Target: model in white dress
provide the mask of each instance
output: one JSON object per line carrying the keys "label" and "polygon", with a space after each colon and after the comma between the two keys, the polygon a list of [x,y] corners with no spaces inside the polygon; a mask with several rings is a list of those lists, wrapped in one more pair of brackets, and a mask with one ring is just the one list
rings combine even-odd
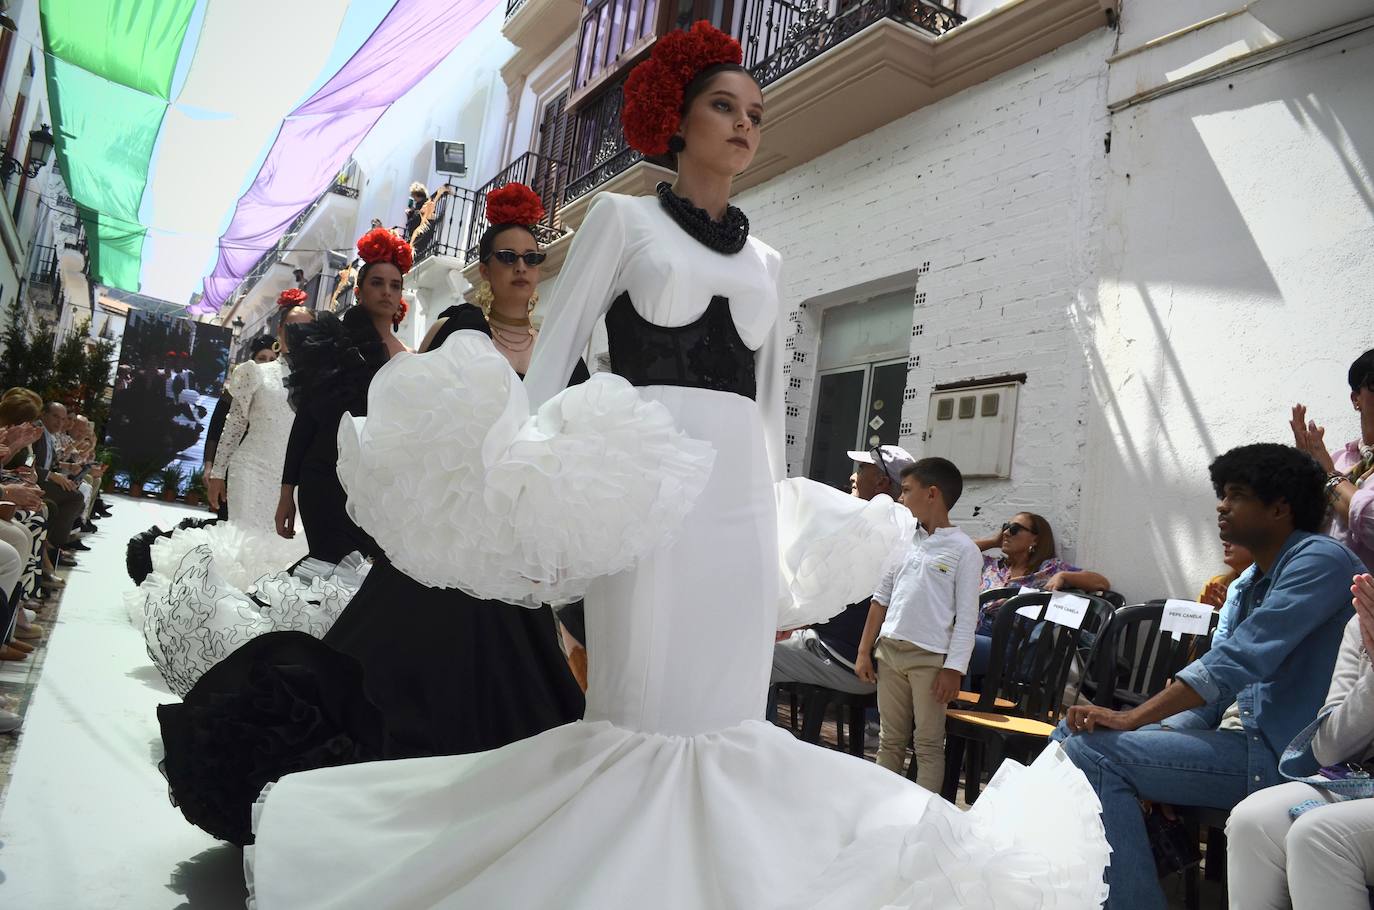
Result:
{"label": "model in white dress", "polygon": [[235,368],[228,386],[232,401],[210,474],[213,479],[227,479],[230,522],[245,529],[274,534],[283,463],[294,417],[284,382],[288,368],[283,358],[265,363],[246,361]]}
{"label": "model in white dress", "polygon": [[[585,719],[490,753],[347,766],[289,775],[267,790],[256,810],[256,847],[247,853],[250,884],[258,910],[329,908],[663,908],[667,910],[740,910],[762,908],[1083,908],[1101,904],[1107,850],[1095,798],[1085,778],[1052,747],[1029,770],[1008,762],[972,812],[962,813],[898,775],[846,755],[800,742],[762,719],[780,594],[779,532],[774,483],[783,477],[779,254],[753,238],[738,254],[717,253],[695,240],[653,199],[602,194],[575,237],[525,384],[545,442],[563,430],[551,417],[578,410],[577,397],[600,379],[558,394],[599,318],[609,313],[612,369],[629,374],[643,400],[663,406],[683,432],[715,449],[714,466],[674,540],[639,559],[634,567],[591,583],[586,599],[590,678]],[[385,439],[343,430],[340,452],[381,447],[414,451],[421,438],[444,432],[447,450],[463,435],[442,416],[476,394],[436,367],[431,400],[412,405],[411,429],[394,412],[416,397],[418,361],[377,374],[368,413],[390,413]],[[378,502],[362,523],[382,543],[403,540],[411,509],[396,498],[445,488],[445,469],[437,467],[387,485],[350,488],[350,497]],[[579,470],[536,446],[524,467],[575,472],[559,479],[571,500],[600,482],[594,459]],[[563,507],[547,502],[546,519],[594,538],[621,518]],[[441,565],[446,543],[462,533],[442,525],[413,533],[412,561]],[[488,477],[520,447],[495,448],[479,434],[466,445],[486,448]],[[646,384],[644,377],[676,360],[682,383]],[[458,357],[452,339],[437,355]]]}

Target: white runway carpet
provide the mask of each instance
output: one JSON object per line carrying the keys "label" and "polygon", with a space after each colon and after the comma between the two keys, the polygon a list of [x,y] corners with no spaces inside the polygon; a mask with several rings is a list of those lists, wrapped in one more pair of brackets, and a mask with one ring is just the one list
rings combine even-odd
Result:
{"label": "white runway carpet", "polygon": [[191,826],[169,802],[165,783],[156,767],[161,751],[155,706],[175,700],[147,659],[141,633],[129,623],[121,597],[133,587],[124,567],[127,538],[155,524],[167,529],[188,515],[207,516],[203,509],[109,496],[113,513],[87,541],[92,548],[70,572],[55,628],[50,629],[36,690],[31,698],[0,817],[0,908],[39,910],[242,910],[244,899],[240,852]]}

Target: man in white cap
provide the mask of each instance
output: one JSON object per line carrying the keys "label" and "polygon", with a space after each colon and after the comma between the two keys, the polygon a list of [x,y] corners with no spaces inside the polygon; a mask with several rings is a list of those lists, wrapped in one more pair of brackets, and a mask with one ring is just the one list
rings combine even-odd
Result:
{"label": "man in white cap", "polygon": [[[826,623],[795,631],[775,643],[770,683],[793,682],[811,684],[855,694],[870,694],[876,692],[876,686],[861,680],[855,675],[854,668],[859,642],[869,610],[869,599],[848,606]],[[886,493],[895,500],[901,495],[900,476],[902,470],[914,463],[914,457],[897,445],[884,445],[865,452],[855,451],[847,453],[856,464],[856,469],[850,480],[851,494],[867,501]]]}

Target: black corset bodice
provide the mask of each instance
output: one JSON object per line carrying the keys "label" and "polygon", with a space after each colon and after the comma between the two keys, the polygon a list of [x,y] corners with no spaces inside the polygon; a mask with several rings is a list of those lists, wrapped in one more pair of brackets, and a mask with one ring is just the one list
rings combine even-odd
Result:
{"label": "black corset bodice", "polygon": [[755,352],[745,345],[734,324],[727,297],[716,296],[699,319],[681,327],[662,327],[647,321],[635,309],[628,293],[621,293],[606,314],[611,370],[636,386],[661,385],[691,387],[738,394],[751,399],[756,399],[756,373]]}

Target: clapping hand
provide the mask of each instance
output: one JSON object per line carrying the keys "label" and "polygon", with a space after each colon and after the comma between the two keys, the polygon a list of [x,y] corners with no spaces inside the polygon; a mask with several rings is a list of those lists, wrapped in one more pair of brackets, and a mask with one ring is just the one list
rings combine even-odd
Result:
{"label": "clapping hand", "polygon": [[1216,581],[1208,582],[1201,599],[1202,603],[1215,609],[1224,606],[1226,600],[1228,589],[1227,585]]}
{"label": "clapping hand", "polygon": [[1324,441],[1325,428],[1307,419],[1306,409],[1304,405],[1298,404],[1293,407],[1290,425],[1294,434],[1294,443],[1295,447],[1311,455],[1324,472],[1331,473],[1336,469]]}
{"label": "clapping hand", "polygon": [[1374,578],[1369,574],[1354,575],[1352,586],[1352,602],[1355,609],[1366,654],[1374,658]]}

